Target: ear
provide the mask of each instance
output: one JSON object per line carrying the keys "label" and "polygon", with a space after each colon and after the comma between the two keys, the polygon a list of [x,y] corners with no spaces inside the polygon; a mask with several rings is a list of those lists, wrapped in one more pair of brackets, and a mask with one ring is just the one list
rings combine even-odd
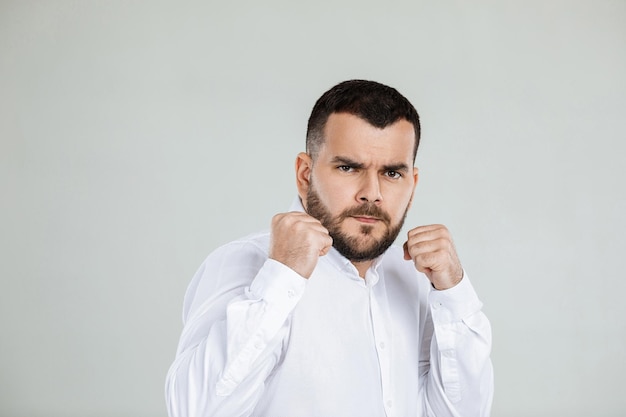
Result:
{"label": "ear", "polygon": [[414,180],[413,188],[410,199],[407,209],[411,207],[412,205],[414,194],[415,189],[417,185],[419,177],[419,171],[417,167],[414,167],[413,170],[413,182]]}
{"label": "ear", "polygon": [[305,209],[307,204],[306,199],[311,180],[311,175],[313,163],[312,158],[306,153],[302,152],[297,155],[295,163],[296,179],[298,193]]}

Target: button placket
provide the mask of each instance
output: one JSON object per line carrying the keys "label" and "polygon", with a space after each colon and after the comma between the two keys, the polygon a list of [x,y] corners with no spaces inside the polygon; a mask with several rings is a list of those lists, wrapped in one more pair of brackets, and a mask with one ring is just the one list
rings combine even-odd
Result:
{"label": "button placket", "polygon": [[384,403],[387,410],[387,414],[390,415],[389,410],[393,404],[390,397],[392,395],[391,378],[391,350],[389,344],[390,335],[388,329],[390,323],[386,324],[387,314],[383,311],[382,307],[374,294],[373,287],[369,287],[370,311],[375,342],[375,346],[378,358],[381,377],[381,383],[383,398],[387,398]]}

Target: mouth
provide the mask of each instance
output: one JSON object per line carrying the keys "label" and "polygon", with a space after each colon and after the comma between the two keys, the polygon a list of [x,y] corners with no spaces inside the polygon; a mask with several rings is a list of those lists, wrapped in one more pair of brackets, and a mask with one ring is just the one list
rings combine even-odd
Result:
{"label": "mouth", "polygon": [[353,216],[351,217],[359,222],[369,224],[373,224],[378,222],[382,220],[380,219],[375,217],[367,216]]}

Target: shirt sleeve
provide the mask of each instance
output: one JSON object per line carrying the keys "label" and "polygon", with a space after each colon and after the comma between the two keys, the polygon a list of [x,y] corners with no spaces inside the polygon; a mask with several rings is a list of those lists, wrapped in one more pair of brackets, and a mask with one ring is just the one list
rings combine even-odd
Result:
{"label": "shirt sleeve", "polygon": [[166,381],[166,401],[170,417],[231,416],[249,416],[263,392],[265,381],[280,359],[289,331],[289,316],[304,293],[307,280],[279,262],[267,258],[264,252],[250,244],[231,244],[216,251],[206,260],[192,281],[185,298],[184,325],[175,360],[168,373]]}
{"label": "shirt sleeve", "polygon": [[461,282],[453,288],[441,291],[432,289],[428,298],[434,331],[430,346],[430,365],[426,385],[426,401],[427,415],[440,417],[447,416],[489,416],[493,395],[493,371],[490,359],[491,343],[491,329],[488,319],[481,310],[482,306],[468,277],[464,276]]}

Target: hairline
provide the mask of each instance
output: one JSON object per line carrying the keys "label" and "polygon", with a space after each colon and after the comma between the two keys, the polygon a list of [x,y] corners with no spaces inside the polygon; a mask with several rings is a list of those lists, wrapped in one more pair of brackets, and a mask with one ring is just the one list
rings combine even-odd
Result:
{"label": "hairline", "polygon": [[401,116],[392,122],[381,128],[374,125],[364,118],[359,115],[349,111],[340,111],[330,112],[321,125],[319,131],[316,128],[313,132],[309,132],[306,142],[306,152],[311,158],[314,163],[321,148],[326,142],[325,132],[328,120],[332,114],[346,114],[355,116],[369,125],[378,129],[384,129],[396,123],[401,120],[405,120],[413,126],[413,143],[414,141],[412,160],[414,166],[416,160],[418,144],[418,137],[416,132],[417,126],[409,119]]}

